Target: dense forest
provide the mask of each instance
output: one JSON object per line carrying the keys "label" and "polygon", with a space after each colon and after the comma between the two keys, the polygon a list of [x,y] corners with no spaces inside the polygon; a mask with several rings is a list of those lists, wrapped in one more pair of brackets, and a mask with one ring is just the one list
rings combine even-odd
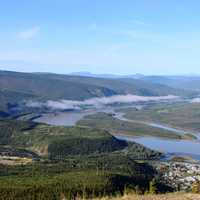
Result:
{"label": "dense forest", "polygon": [[[0,122],[0,157],[8,162],[12,161],[12,165],[5,165],[5,163],[0,164],[0,199],[20,200],[25,199],[36,199],[40,200],[47,199],[61,199],[62,196],[68,199],[73,199],[78,196],[85,197],[91,197],[109,195],[113,195],[118,193],[122,194],[125,188],[130,188],[134,190],[138,190],[143,193],[149,190],[150,183],[157,173],[155,169],[144,161],[137,160],[152,160],[162,157],[161,153],[149,149],[136,143],[130,143],[123,141],[117,139],[106,131],[92,128],[74,127],[63,127],[46,125],[25,121],[9,120],[1,119]],[[29,158],[29,162],[24,161]]]}

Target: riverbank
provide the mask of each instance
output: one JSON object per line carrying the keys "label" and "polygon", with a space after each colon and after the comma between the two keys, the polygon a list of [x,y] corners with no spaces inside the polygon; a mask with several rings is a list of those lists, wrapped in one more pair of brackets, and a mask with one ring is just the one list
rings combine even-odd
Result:
{"label": "riverbank", "polygon": [[79,121],[77,123],[78,126],[82,126],[91,127],[99,129],[105,129],[110,132],[114,135],[123,134],[123,135],[138,136],[152,136],[161,138],[178,139],[183,139],[184,137],[185,136],[171,131],[155,127],[152,127],[148,125],[140,123],[136,123],[123,120],[117,118],[115,113],[110,113],[100,112],[92,115],[88,115]]}
{"label": "riverbank", "polygon": [[199,141],[187,140],[177,140],[173,139],[173,140],[165,138],[159,138],[147,136],[145,137],[137,137],[122,135],[119,135],[115,136],[119,139],[124,140],[131,142],[135,142],[143,145],[151,149],[153,149],[164,153],[167,155],[179,156],[184,157],[186,156],[191,158],[195,160],[200,160],[200,147],[199,149],[200,144]]}
{"label": "riverbank", "polygon": [[45,123],[53,125],[72,126],[89,127],[106,130],[119,139],[127,140],[136,142],[155,150],[168,154],[174,154],[180,156],[187,156],[200,160],[200,156],[199,141],[194,135],[190,135],[183,133],[178,130],[174,130],[169,129],[164,126],[154,127],[147,124],[131,122],[123,116],[123,113],[115,112],[113,108],[109,108],[103,112],[99,113],[98,110],[79,111],[69,112],[62,112],[54,114],[52,113],[46,114],[41,118],[33,121]]}
{"label": "riverbank", "polygon": [[[174,139],[197,140],[198,138],[198,134],[179,128],[162,123],[156,123],[151,121],[132,119],[128,118],[127,115],[128,110],[138,112],[145,112],[145,108],[143,109],[142,105],[128,105],[124,106],[106,106],[102,108],[94,109],[89,109],[79,110],[60,112],[44,113],[37,117],[30,119],[36,122],[44,123],[52,125],[69,126],[73,126],[80,125],[85,120],[91,120],[91,115],[96,117],[92,117],[93,122],[92,126],[96,125],[94,120],[101,120],[104,124],[106,118],[107,122],[108,123],[112,122],[114,118],[118,125],[114,130],[114,134],[121,134],[133,136],[152,136],[164,138]],[[125,127],[119,127],[120,124]],[[104,119],[102,119],[102,113],[103,114]],[[111,128],[107,126],[110,130],[112,132]],[[146,106],[151,106],[147,104]],[[102,125],[105,126],[105,124]]]}
{"label": "riverbank", "polygon": [[181,134],[181,131],[184,135],[184,132],[190,133],[197,134],[200,132],[200,127],[199,123],[200,117],[199,112],[200,114],[200,103],[195,103],[181,102],[183,103],[169,104],[159,104],[149,105],[145,107],[145,108],[141,110],[137,110],[133,108],[117,109],[119,110],[116,111],[125,113],[124,118],[127,119],[137,121],[141,121],[148,122],[154,124],[160,124],[169,127],[177,129]]}

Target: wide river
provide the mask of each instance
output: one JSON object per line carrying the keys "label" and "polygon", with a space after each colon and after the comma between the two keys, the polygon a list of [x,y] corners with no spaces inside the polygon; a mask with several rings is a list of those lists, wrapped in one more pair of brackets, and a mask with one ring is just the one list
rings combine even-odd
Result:
{"label": "wide river", "polygon": [[[115,136],[119,139],[137,142],[149,148],[163,152],[167,154],[183,155],[192,157],[192,158],[200,160],[200,140],[195,141],[189,140],[172,140],[146,136],[144,137],[133,137],[121,135],[122,136]],[[98,112],[102,112],[111,113],[115,115],[113,116],[123,121],[136,122],[138,123],[138,121],[128,119],[123,116],[123,113],[115,112],[113,107],[108,107],[105,109],[94,109],[83,111],[78,111],[60,112],[53,114],[44,114],[39,118],[38,118],[33,121],[45,123],[53,125],[74,126],[80,120],[85,116],[88,115],[94,114]],[[181,129],[172,128],[167,125],[163,124],[152,123],[144,122],[140,121],[140,123],[154,127],[170,131],[173,133],[183,134],[187,133],[187,132]]]}

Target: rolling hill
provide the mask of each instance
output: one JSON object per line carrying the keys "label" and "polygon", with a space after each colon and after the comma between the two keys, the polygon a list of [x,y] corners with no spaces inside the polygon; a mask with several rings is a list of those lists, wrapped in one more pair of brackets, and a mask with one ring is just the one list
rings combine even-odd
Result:
{"label": "rolling hill", "polygon": [[[84,155],[106,153],[123,150],[123,149],[128,148],[129,152],[132,148],[132,145],[130,145],[126,142],[117,139],[106,131],[92,128],[71,127],[51,126],[42,124],[38,124],[33,122],[28,121],[8,120],[4,119],[0,121],[0,146],[8,147],[9,146],[13,148],[13,149],[18,148],[27,150],[32,151],[36,153],[41,156],[47,156],[53,158],[59,157],[59,158],[71,155]],[[145,155],[141,152],[148,152],[148,154],[156,157],[162,155],[156,152],[145,148],[141,145],[133,143],[134,148],[141,150],[139,154],[135,149],[135,153],[132,152],[132,155],[139,155],[143,157]]]}
{"label": "rolling hill", "polygon": [[200,77],[198,76],[143,76],[145,77],[141,77],[140,81],[141,80],[151,83],[156,84],[160,84],[168,86],[172,88],[188,90],[199,92],[200,90]]}
{"label": "rolling hill", "polygon": [[188,95],[192,94],[183,90],[171,88],[171,87],[156,83],[152,83],[148,81],[126,78],[122,78],[114,79],[104,78],[86,77],[65,75],[46,73],[24,73],[5,71],[0,71],[0,111],[6,112],[8,108],[19,102],[26,100],[36,100],[40,101],[65,99],[70,100],[83,100],[88,99],[93,97],[97,97],[110,96],[120,94],[132,94],[144,96],[162,96],[171,94],[176,95]]}
{"label": "rolling hill", "polygon": [[[161,153],[151,150],[137,143],[130,143],[116,139],[106,131],[91,128],[71,127],[58,127],[30,122],[11,120],[0,120],[0,199],[11,199],[15,200],[30,199],[42,199],[40,200],[53,199],[60,200],[60,194],[64,195],[68,199],[74,199],[78,196],[91,198],[96,196],[99,197],[123,192],[125,187],[138,187],[144,191],[148,190],[149,183],[156,174],[155,169],[147,163],[143,162],[137,162],[137,159],[157,159],[161,157]],[[27,163],[24,163],[27,159],[31,161]],[[21,159],[23,163],[17,161]],[[8,165],[12,160],[12,164]]]}

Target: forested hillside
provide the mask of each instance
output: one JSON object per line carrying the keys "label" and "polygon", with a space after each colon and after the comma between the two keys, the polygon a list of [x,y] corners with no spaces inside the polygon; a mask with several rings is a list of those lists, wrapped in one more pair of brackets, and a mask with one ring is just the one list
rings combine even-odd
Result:
{"label": "forested hillside", "polygon": [[119,193],[123,192],[125,187],[135,188],[137,186],[143,192],[149,189],[149,183],[156,174],[155,169],[145,162],[136,162],[142,159],[153,160],[162,157],[161,153],[149,149],[136,143],[130,143],[116,139],[106,131],[90,128],[70,127],[70,128],[40,124],[30,122],[10,120],[0,120],[0,195],[0,199],[11,199],[15,200],[32,199],[34,198],[42,200],[60,199],[62,195],[67,198],[72,199],[78,196],[85,197],[97,197]]}
{"label": "forested hillside", "polygon": [[112,79],[98,78],[88,77],[74,76],[53,74],[33,73],[20,73],[16,72],[0,71],[0,111],[7,111],[11,107],[17,103],[21,102],[25,100],[36,100],[40,101],[55,100],[65,99],[70,100],[81,100],[88,99],[93,97],[97,97],[110,96],[120,94],[132,94],[144,96],[150,96],[177,95],[191,95],[190,91],[186,93],[184,90],[173,89],[167,86],[146,82],[142,80],[130,79]]}

